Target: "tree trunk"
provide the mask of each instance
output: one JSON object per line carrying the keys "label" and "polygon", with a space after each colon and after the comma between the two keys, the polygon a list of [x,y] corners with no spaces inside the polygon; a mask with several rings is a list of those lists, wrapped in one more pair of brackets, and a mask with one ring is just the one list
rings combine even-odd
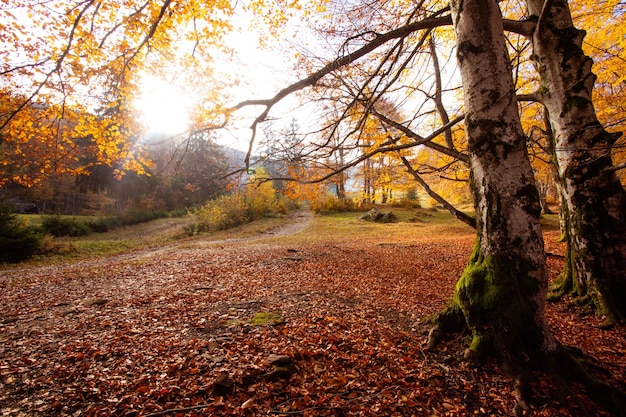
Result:
{"label": "tree trunk", "polygon": [[542,82],[540,90],[543,102],[548,111],[554,135],[554,146],[560,181],[564,197],[567,229],[568,249],[562,284],[567,288],[572,288],[575,294],[590,302],[599,315],[604,315],[612,322],[623,322],[626,318],[626,215],[626,194],[614,170],[611,155],[611,147],[620,135],[606,132],[597,119],[592,100],[592,92],[596,76],[591,72],[592,60],[582,51],[582,43],[585,33],[574,27],[567,0],[527,0],[530,13],[536,17],[537,25],[533,35],[533,54]]}
{"label": "tree trunk", "polygon": [[462,313],[461,320],[472,333],[473,339],[466,355],[473,358],[483,354],[499,356],[515,374],[527,368],[528,362],[555,351],[557,344],[546,322],[544,310],[548,281],[542,234],[539,218],[541,207],[525,145],[525,137],[521,126],[508,56],[506,49],[500,10],[495,0],[453,0],[451,4],[454,27],[457,39],[457,56],[464,88],[466,115],[465,121],[469,144],[470,164],[477,219],[477,242],[469,263],[457,284],[452,306],[440,316],[440,327],[446,327],[446,319]]}

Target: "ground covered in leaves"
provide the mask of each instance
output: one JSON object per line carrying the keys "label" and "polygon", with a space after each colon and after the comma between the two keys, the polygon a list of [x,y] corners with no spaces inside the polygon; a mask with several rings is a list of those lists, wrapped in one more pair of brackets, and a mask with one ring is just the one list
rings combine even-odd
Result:
{"label": "ground covered in leaves", "polygon": [[[48,266],[12,267],[0,271],[0,409],[3,416],[141,416],[178,415],[429,416],[509,415],[515,404],[511,381],[491,362],[473,370],[462,361],[462,352],[467,343],[462,336],[445,342],[436,352],[425,352],[426,318],[443,308],[469,256],[474,238],[470,230],[463,234],[417,234],[412,241],[343,239],[281,243],[279,238],[205,245],[174,246],[156,251]],[[579,347],[588,358],[603,366],[603,377],[623,387],[626,379],[625,339],[618,329],[603,330],[594,316],[582,316],[565,302],[549,304],[548,317],[560,341]],[[540,376],[533,386],[532,412],[536,415],[579,415],[579,404],[590,404],[582,391],[577,401],[557,402],[549,379]],[[289,364],[277,373],[276,355],[288,355]],[[553,235],[547,239],[550,253],[562,252]],[[560,258],[549,257],[553,276],[560,270]],[[592,412],[603,415],[602,406],[591,405]]]}

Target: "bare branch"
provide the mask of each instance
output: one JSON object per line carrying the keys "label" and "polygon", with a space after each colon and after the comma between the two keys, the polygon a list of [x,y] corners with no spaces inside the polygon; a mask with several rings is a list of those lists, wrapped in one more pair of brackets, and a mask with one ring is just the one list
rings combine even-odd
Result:
{"label": "bare branch", "polygon": [[404,38],[417,31],[426,29],[430,29],[442,26],[451,25],[452,21],[450,16],[439,17],[442,11],[440,11],[427,18],[377,36],[370,42],[353,52],[336,59],[329,63],[319,70],[311,74],[307,77],[283,89],[269,99],[258,99],[242,101],[231,108],[231,110],[237,110],[245,107],[254,106],[262,106],[266,108],[263,111],[253,122],[251,126],[252,134],[249,150],[245,160],[247,165],[250,159],[258,124],[265,120],[273,106],[288,96],[305,88],[315,86],[322,78],[331,73],[354,62],[370,53],[391,40]]}
{"label": "bare branch", "polygon": [[536,26],[536,22],[530,20],[520,21],[508,19],[503,19],[504,30],[524,36],[530,38]]}
{"label": "bare branch", "polygon": [[609,170],[610,170],[615,172],[624,169],[626,169],[626,162],[612,166]]}
{"label": "bare branch", "polygon": [[440,128],[438,129],[426,138],[422,137],[405,126],[388,118],[375,110],[372,111],[373,114],[385,123],[399,130],[408,137],[416,141],[417,144],[426,146],[434,150],[457,159],[469,165],[469,156],[458,151],[439,144],[433,143],[431,141],[440,134],[445,132],[463,120],[465,116],[463,115],[457,117]]}
{"label": "bare branch", "polygon": [[476,219],[457,209],[440,195],[433,191],[430,187],[413,168],[410,163],[405,157],[401,157],[401,159],[408,171],[426,192],[431,197],[449,211],[454,217],[475,229],[477,228]]}
{"label": "bare branch", "polygon": [[518,94],[517,97],[517,101],[520,102],[532,102],[543,103],[543,99],[541,98],[541,94],[537,92],[533,93],[525,94]]}

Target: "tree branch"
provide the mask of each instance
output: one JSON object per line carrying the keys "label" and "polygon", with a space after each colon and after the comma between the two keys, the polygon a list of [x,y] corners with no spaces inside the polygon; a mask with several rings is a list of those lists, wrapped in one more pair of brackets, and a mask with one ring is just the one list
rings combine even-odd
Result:
{"label": "tree branch", "polygon": [[452,157],[461,161],[469,165],[469,157],[465,154],[464,154],[454,149],[447,148],[449,147],[430,142],[438,135],[445,132],[463,120],[465,116],[463,115],[457,117],[432,133],[428,138],[424,138],[403,125],[386,117],[373,109],[372,113],[385,123],[399,130],[408,137],[414,139],[418,144],[426,146],[434,150]]}
{"label": "tree branch", "polygon": [[319,70],[311,74],[307,77],[281,90],[272,97],[267,99],[259,99],[243,101],[233,106],[230,110],[236,110],[251,106],[261,106],[265,107],[262,113],[255,119],[250,127],[252,132],[248,153],[245,159],[246,166],[248,166],[254,144],[258,124],[265,120],[273,106],[288,96],[305,88],[315,86],[320,79],[337,70],[356,61],[390,41],[395,39],[404,38],[417,31],[426,29],[430,29],[442,26],[451,25],[452,21],[450,15],[441,17],[442,10],[427,18],[379,35],[367,44],[353,52],[336,59],[329,63]]}
{"label": "tree branch", "polygon": [[529,20],[520,21],[508,19],[503,19],[504,30],[510,32],[514,33],[519,34],[527,38],[530,38],[536,26],[536,22]]}
{"label": "tree branch", "polygon": [[426,192],[431,197],[449,211],[454,217],[475,229],[477,228],[476,219],[464,213],[457,209],[450,203],[430,188],[429,186],[413,168],[410,163],[405,157],[401,157],[401,159],[408,171]]}
{"label": "tree branch", "polygon": [[30,103],[31,103],[47,83],[53,74],[61,70],[63,63],[71,51],[78,26],[81,20],[84,16],[89,8],[93,5],[95,0],[90,0],[80,3],[84,6],[74,21],[68,37],[67,43],[59,56],[53,69],[49,71],[26,100],[25,100],[13,111],[9,115],[0,126],[0,131],[4,129],[15,116],[19,113]]}

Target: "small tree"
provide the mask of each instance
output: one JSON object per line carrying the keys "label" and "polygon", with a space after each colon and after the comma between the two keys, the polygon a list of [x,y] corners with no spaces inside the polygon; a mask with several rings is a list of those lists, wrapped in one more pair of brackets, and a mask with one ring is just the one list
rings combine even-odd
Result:
{"label": "small tree", "polygon": [[18,262],[30,258],[40,246],[41,240],[34,229],[26,226],[23,221],[22,223],[15,214],[11,205],[5,202],[0,202],[0,262]]}

